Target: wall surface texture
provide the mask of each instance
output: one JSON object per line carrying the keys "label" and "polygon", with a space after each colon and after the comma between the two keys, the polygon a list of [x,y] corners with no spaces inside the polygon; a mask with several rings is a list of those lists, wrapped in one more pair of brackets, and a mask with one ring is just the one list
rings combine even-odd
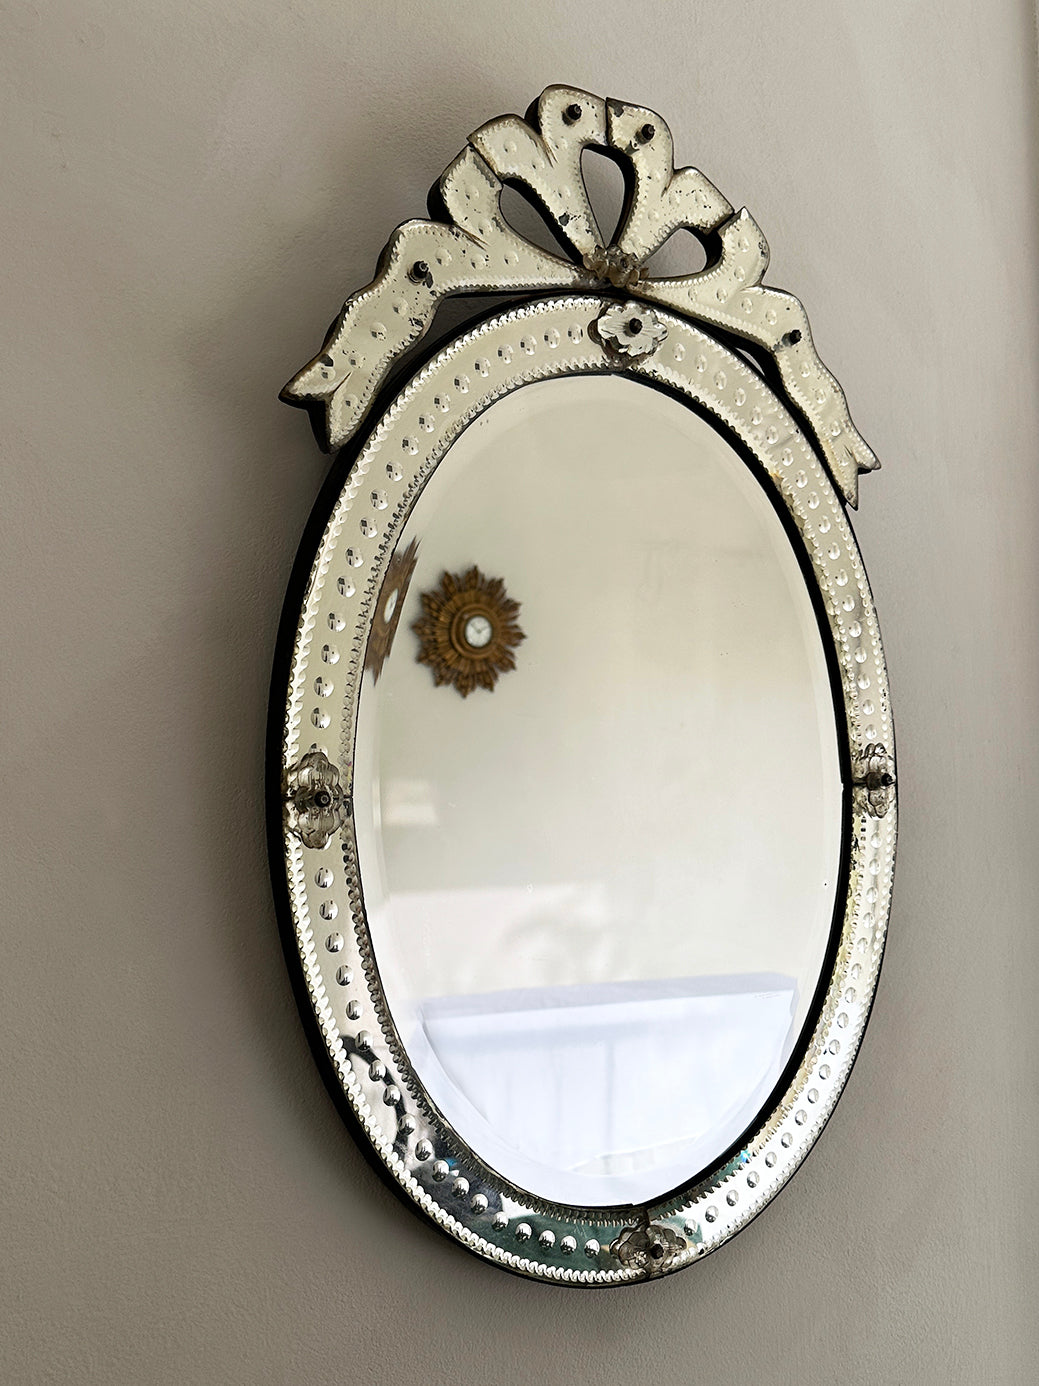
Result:
{"label": "wall surface texture", "polygon": [[[455,0],[363,6],[355,0],[2,1],[0,15],[3,537],[2,544],[3,967],[0,971],[0,1380],[12,1383],[462,1383],[1021,1383],[1034,1379],[1036,1328],[1037,784],[1038,311],[1035,12],[1028,3],[642,0],[639,5]],[[423,211],[425,190],[484,118],[525,105],[553,80],[652,105],[672,124],[679,162],[695,163],[762,225],[774,251],[769,280],[804,298],[818,343],[885,469],[864,479],[856,527],[884,625],[900,736],[902,838],[887,960],[860,1060],[826,1133],[791,1185],[750,1228],[701,1266],[653,1286],[581,1294],[513,1279],[465,1255],[395,1203],[353,1145],[324,1091],[295,1012],[269,897],[261,793],[267,685],[281,598],[300,533],[326,467],[302,416],[277,403],[279,385],[313,353],[345,293],[365,282],[391,226]]]}

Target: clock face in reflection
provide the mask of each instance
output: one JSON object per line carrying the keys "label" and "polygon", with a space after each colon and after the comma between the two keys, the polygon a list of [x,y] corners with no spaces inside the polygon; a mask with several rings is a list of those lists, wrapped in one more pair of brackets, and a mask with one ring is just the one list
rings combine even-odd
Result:
{"label": "clock face in reflection", "polygon": [[435,685],[453,685],[464,698],[478,687],[492,692],[500,675],[517,668],[513,651],[526,637],[516,621],[521,605],[507,595],[503,578],[487,578],[475,564],[463,572],[442,571],[438,586],[420,594],[422,615],[411,627],[420,640],[416,661],[431,666]]}
{"label": "clock face in reflection", "polygon": [[466,621],[463,631],[464,639],[469,646],[475,649],[483,649],[490,641],[493,634],[493,628],[490,620],[485,615],[475,614]]}

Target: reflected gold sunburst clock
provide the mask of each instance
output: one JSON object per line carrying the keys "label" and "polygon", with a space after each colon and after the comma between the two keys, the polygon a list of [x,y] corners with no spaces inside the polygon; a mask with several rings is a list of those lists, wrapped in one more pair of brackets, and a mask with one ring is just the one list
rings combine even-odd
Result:
{"label": "reflected gold sunburst clock", "polygon": [[442,573],[438,587],[420,594],[423,614],[411,627],[421,641],[417,661],[432,668],[435,685],[452,684],[463,698],[479,686],[493,692],[499,675],[515,668],[514,650],[526,637],[516,621],[521,604],[507,596],[502,578],[487,578],[475,564],[462,574]]}

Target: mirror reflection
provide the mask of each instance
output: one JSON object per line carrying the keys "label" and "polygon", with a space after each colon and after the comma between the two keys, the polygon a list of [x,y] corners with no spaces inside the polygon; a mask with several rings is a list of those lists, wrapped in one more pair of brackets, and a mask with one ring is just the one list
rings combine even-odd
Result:
{"label": "mirror reflection", "polygon": [[359,703],[355,761],[355,810],[360,872],[374,950],[394,1024],[432,1101],[476,1154],[507,1179],[544,1198],[587,1207],[651,1201],[708,1165],[739,1137],[767,1100],[803,1029],[828,948],[840,862],[842,791],[832,690],[813,605],[787,534],[753,471],[717,431],[681,403],[627,375],[557,378],[521,388],[493,405],[452,446],[416,502],[381,587]]}

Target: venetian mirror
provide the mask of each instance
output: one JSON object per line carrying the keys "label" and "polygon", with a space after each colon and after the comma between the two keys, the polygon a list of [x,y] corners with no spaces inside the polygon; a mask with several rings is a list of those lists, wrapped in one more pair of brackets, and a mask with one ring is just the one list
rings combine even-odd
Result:
{"label": "venetian mirror", "polygon": [[[289,594],[273,697],[269,762],[273,875],[302,1012],[332,1091],[369,1155],[403,1198],[471,1251],[521,1275],[574,1286],[621,1284],[666,1274],[700,1259],[744,1226],[787,1182],[823,1129],[855,1058],[878,980],[895,847],[895,775],[887,683],[875,610],[846,511],[876,460],[852,424],[842,391],[818,357],[801,303],[763,283],[769,253],[761,230],[694,168],[674,169],[671,132],[654,111],[552,86],[524,118],[505,116],[478,129],[431,194],[430,215],[394,231],[371,283],[348,298],[318,355],[285,386],[284,399],[309,409],[321,443],[339,453],[303,544]],[[585,151],[606,152],[624,172],[626,199],[617,229],[597,223],[582,174]],[[706,262],[669,277],[655,274],[649,258],[676,233],[701,246]],[[515,228],[502,211],[505,187],[521,191],[556,237],[557,249]],[[429,330],[444,299],[493,294],[436,344]]]}

